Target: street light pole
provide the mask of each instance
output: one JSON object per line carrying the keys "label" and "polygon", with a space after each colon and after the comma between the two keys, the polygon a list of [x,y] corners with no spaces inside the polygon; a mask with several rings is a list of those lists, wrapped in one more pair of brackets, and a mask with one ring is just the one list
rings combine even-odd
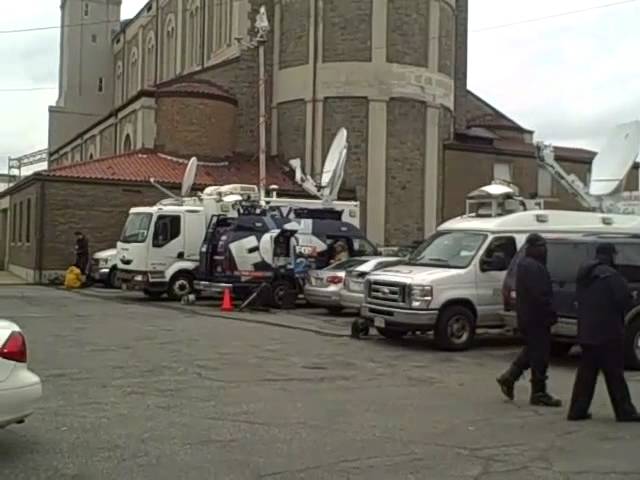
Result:
{"label": "street light pole", "polygon": [[270,28],[265,6],[261,6],[255,25],[257,34],[256,39],[258,46],[259,78],[259,189],[260,201],[264,202],[266,195],[266,178],[267,174],[266,169],[266,90],[265,86],[266,82],[265,63],[265,46],[267,42],[267,36]]}

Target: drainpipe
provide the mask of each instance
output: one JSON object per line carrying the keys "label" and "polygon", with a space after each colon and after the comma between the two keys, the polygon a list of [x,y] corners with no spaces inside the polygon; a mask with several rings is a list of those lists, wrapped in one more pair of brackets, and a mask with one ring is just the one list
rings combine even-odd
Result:
{"label": "drainpipe", "polygon": [[315,162],[316,142],[319,141],[316,137],[316,107],[317,85],[317,73],[318,45],[318,30],[319,20],[318,16],[319,12],[318,4],[318,0],[313,0],[314,22],[313,29],[314,41],[313,58],[311,59],[312,63],[312,96],[311,101],[312,117],[311,140],[311,172],[312,176],[321,172],[314,172]]}
{"label": "drainpipe", "polygon": [[[201,55],[201,63],[200,68],[204,68],[206,63],[206,38],[205,33],[206,27],[207,11],[207,7],[211,7],[211,2],[205,2],[204,6],[201,10]],[[230,3],[230,8],[234,7],[233,6],[233,2]]]}
{"label": "drainpipe", "polygon": [[[154,85],[159,83],[160,55],[161,41],[164,37],[163,36],[164,31],[161,31],[161,19],[160,4],[160,0],[156,0],[156,10],[155,8],[156,16],[156,31],[155,64]],[[161,46],[164,48],[164,45]]]}
{"label": "drainpipe", "polygon": [[34,239],[37,243],[36,252],[36,257],[35,262],[36,266],[37,284],[43,284],[43,252],[45,235],[44,237],[44,210],[46,205],[45,198],[45,181],[40,179],[40,185],[38,199],[38,216],[37,221],[38,229],[37,234]]}

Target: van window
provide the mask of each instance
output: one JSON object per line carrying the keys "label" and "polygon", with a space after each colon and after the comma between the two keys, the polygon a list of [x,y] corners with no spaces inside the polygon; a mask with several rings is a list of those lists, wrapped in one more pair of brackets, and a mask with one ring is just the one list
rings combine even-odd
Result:
{"label": "van window", "polygon": [[177,215],[161,215],[157,217],[155,225],[153,237],[153,247],[163,247],[180,236],[181,230],[181,217]]}
{"label": "van window", "polygon": [[585,262],[593,259],[593,250],[589,244],[585,243],[557,243],[549,242],[547,248],[548,252],[547,257],[547,267],[552,280],[558,282],[575,283],[578,270]]}
{"label": "van window", "polygon": [[616,247],[618,254],[616,258],[616,264],[621,274],[631,283],[640,283],[640,244],[617,244]]}
{"label": "van window", "polygon": [[517,247],[515,238],[511,236],[502,236],[493,238],[484,253],[483,258],[490,259],[497,253],[501,253],[504,257],[508,265],[517,253]]}
{"label": "van window", "polygon": [[367,240],[362,238],[355,238],[352,240],[353,244],[353,256],[375,256],[377,252],[375,247]]}
{"label": "van window", "polygon": [[469,266],[480,248],[486,239],[487,235],[480,233],[460,231],[452,231],[446,232],[442,231],[434,234],[418,248],[414,252],[409,258],[407,263],[410,265],[449,268],[465,268]]}

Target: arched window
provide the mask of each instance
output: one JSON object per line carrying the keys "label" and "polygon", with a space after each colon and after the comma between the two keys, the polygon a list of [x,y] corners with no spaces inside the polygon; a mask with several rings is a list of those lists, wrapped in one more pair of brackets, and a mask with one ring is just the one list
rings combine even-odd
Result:
{"label": "arched window", "polygon": [[128,132],[125,136],[123,143],[123,151],[124,153],[129,152],[132,150],[132,141],[131,136]]}
{"label": "arched window", "polygon": [[144,85],[146,87],[151,86],[156,83],[156,43],[155,36],[154,32],[150,32],[147,37],[145,54]]}
{"label": "arched window", "polygon": [[187,69],[194,68],[200,64],[201,54],[201,16],[200,0],[190,0],[187,5],[187,22],[186,45],[186,65]]}
{"label": "arched window", "polygon": [[133,48],[130,54],[129,65],[129,95],[131,96],[135,94],[139,89],[139,71],[138,52],[138,48]]}
{"label": "arched window", "polygon": [[116,66],[116,70],[115,79],[116,77],[115,86],[115,101],[117,107],[122,101],[122,97],[123,75],[123,65],[121,61],[119,61]]}
{"label": "arched window", "polygon": [[167,17],[164,30],[163,53],[163,79],[166,80],[173,78],[176,74],[176,33],[175,18],[173,14]]}
{"label": "arched window", "polygon": [[213,3],[213,49],[214,53],[220,50],[222,50],[232,45],[233,29],[233,8],[234,2],[231,0],[220,0]]}

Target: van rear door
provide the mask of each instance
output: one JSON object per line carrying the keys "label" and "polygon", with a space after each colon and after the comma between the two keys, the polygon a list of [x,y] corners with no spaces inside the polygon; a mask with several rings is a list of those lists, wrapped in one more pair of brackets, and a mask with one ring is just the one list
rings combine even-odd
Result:
{"label": "van rear door", "polygon": [[595,254],[594,245],[586,242],[556,241],[549,240],[548,247],[547,267],[552,280],[554,296],[554,307],[559,317],[577,318],[576,292],[576,280],[578,269],[586,262],[593,259]]}

